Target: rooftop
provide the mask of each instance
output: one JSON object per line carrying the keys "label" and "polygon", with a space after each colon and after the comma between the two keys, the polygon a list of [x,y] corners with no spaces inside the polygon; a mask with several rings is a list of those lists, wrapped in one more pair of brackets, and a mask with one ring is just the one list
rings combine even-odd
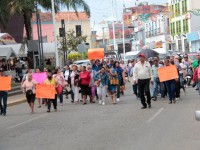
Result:
{"label": "rooftop", "polygon": [[[80,20],[81,21],[85,21],[89,20],[89,18],[85,12],[78,12],[77,14],[74,12],[60,12],[56,13],[56,21],[61,21],[62,19],[72,21],[76,21]],[[44,13],[40,13],[41,22],[52,22],[52,16],[51,12],[48,12]],[[34,14],[33,13],[32,22],[36,22],[36,15]]]}

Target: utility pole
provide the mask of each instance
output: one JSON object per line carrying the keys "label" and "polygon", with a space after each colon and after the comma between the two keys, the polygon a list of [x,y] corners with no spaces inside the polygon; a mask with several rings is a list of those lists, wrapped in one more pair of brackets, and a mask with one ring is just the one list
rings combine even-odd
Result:
{"label": "utility pole", "polygon": [[114,23],[115,25],[114,14],[114,1],[112,0],[112,15],[113,19],[112,17],[113,21],[112,23],[113,29],[113,34],[114,46],[114,50],[117,50],[116,43],[115,31],[115,27]]}
{"label": "utility pole", "polygon": [[122,15],[123,19],[122,17],[122,24],[123,22],[122,26],[123,30],[122,28],[123,34],[123,56],[125,62],[125,35],[124,31],[125,33],[124,29],[125,31],[124,26],[124,16],[123,18],[125,6],[123,3],[123,11]]}
{"label": "utility pole", "polygon": [[55,3],[54,5],[54,0],[51,0],[52,10],[52,17],[53,21],[54,33],[54,42],[55,50],[56,62],[56,66],[60,66],[59,61],[58,51],[57,44],[56,28],[55,11],[55,5],[54,7]]}
{"label": "utility pole", "polygon": [[64,38],[63,39],[63,46],[64,60],[64,65],[65,65],[67,58],[67,53],[66,49],[67,51],[66,47],[67,49],[66,44],[66,36],[65,23],[64,19],[62,19],[61,22],[61,29],[60,30],[62,31],[59,31],[63,33],[60,33],[60,37]]}
{"label": "utility pole", "polygon": [[36,13],[37,30],[38,34],[38,42],[39,56],[39,65],[41,70],[43,71],[44,67],[44,60],[43,45],[43,40],[42,33],[41,24],[40,13],[37,7],[37,3],[35,3]]}

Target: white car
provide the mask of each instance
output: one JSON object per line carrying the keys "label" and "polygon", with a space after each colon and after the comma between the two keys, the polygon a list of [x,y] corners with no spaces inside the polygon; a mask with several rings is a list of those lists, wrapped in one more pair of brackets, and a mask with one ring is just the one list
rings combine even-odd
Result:
{"label": "white car", "polygon": [[78,66],[78,67],[81,66],[86,66],[91,65],[91,64],[90,60],[76,60],[78,61],[74,61],[74,62],[71,66],[70,64],[70,69],[73,64],[74,64]]}

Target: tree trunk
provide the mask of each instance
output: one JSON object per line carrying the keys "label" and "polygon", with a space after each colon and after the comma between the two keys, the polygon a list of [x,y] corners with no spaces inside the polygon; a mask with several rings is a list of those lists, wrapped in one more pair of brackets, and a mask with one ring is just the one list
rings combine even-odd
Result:
{"label": "tree trunk", "polygon": [[27,39],[26,44],[27,42],[28,52],[27,51],[28,68],[29,68],[33,69],[34,67],[34,56],[32,51],[29,51],[28,42],[28,40],[32,40],[32,31],[31,20],[32,14],[31,10],[29,11],[25,11],[23,17],[24,15],[24,22],[26,33]]}

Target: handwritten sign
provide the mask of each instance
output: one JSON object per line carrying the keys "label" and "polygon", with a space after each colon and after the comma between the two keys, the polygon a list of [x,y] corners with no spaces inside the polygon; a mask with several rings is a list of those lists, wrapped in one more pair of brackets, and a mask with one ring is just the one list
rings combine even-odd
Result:
{"label": "handwritten sign", "polygon": [[100,59],[104,59],[104,49],[102,48],[96,48],[94,49],[89,49],[88,52],[88,59],[91,60]]}
{"label": "handwritten sign", "polygon": [[44,73],[32,73],[32,77],[34,81],[35,79],[36,83],[41,84],[39,83],[44,83],[44,82],[47,77],[47,76],[46,72],[42,72]]}
{"label": "handwritten sign", "polygon": [[11,78],[12,80],[11,76],[6,76],[8,77],[0,77],[0,91],[7,91],[11,90]]}
{"label": "handwritten sign", "polygon": [[43,84],[37,84],[36,87],[36,98],[42,98],[51,99],[55,99],[56,89],[55,91],[55,86],[51,85]]}
{"label": "handwritten sign", "polygon": [[162,82],[167,81],[178,78],[178,74],[177,69],[175,65],[173,65],[164,67],[158,69],[158,75],[161,83]]}

